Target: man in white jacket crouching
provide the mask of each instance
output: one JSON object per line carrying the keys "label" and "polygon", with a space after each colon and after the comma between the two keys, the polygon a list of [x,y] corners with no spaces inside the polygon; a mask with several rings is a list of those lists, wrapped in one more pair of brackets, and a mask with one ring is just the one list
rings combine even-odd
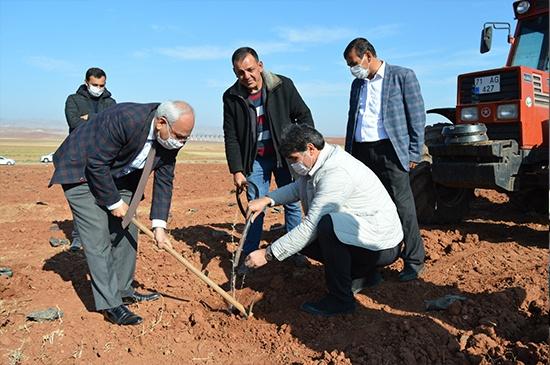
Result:
{"label": "man in white jacket crouching", "polygon": [[375,285],[382,280],[377,268],[391,264],[398,258],[403,234],[395,204],[376,175],[366,166],[339,147],[326,143],[318,131],[308,126],[292,125],[282,135],[279,151],[297,175],[295,181],[249,203],[249,211],[256,216],[267,206],[282,205],[300,200],[305,214],[300,224],[266,248],[253,251],[246,259],[245,264],[251,268],[258,268],[273,260],[281,261],[290,256],[299,252],[324,264],[328,295],[315,302],[305,302],[301,309],[312,314],[327,316],[352,312],[356,309],[354,295],[365,287]]}

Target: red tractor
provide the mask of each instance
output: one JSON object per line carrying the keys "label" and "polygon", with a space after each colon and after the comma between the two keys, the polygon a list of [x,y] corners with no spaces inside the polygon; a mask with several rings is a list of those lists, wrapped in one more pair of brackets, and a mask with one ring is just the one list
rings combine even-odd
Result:
{"label": "red tractor", "polygon": [[482,33],[480,52],[484,53],[490,51],[493,29],[508,29],[508,41],[511,45],[505,67],[458,75],[457,107],[433,109],[426,112],[439,114],[450,120],[452,124],[440,123],[426,128],[426,144],[424,160],[411,174],[411,184],[415,198],[418,218],[421,223],[448,223],[459,222],[467,213],[476,188],[494,189],[508,194],[511,201],[530,210],[548,213],[549,180],[548,169],[549,79],[548,0],[525,0],[513,2],[513,8],[517,22],[515,34],[511,36],[509,23],[495,22],[485,23]]}

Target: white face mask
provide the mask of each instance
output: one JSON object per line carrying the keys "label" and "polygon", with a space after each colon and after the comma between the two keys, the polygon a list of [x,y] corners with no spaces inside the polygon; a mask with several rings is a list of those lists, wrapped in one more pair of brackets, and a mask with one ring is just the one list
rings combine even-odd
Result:
{"label": "white face mask", "polygon": [[301,162],[291,163],[291,167],[298,175],[303,176],[307,175],[308,173],[311,169],[306,166]]}
{"label": "white face mask", "polygon": [[167,139],[165,140],[160,137],[160,134],[157,134],[156,138],[158,143],[163,147],[169,150],[179,149],[179,148],[183,147],[185,143],[180,141],[176,139],[171,136]]}
{"label": "white face mask", "polygon": [[93,96],[96,97],[98,97],[102,95],[104,91],[104,88],[99,87],[90,85],[89,84],[88,89],[89,93]]}
{"label": "white face mask", "polygon": [[[293,162],[290,166],[298,175],[303,176],[307,175],[311,169],[311,167],[307,167],[303,162],[295,162],[294,164]],[[303,153],[305,159],[305,155],[307,154],[307,151]]]}
{"label": "white face mask", "polygon": [[369,71],[368,69],[370,65],[370,62],[367,66],[367,68],[365,68],[360,64],[362,63],[365,56],[366,55],[364,55],[360,63],[354,66],[350,67],[350,71],[353,76],[359,79],[367,79],[369,75]]}

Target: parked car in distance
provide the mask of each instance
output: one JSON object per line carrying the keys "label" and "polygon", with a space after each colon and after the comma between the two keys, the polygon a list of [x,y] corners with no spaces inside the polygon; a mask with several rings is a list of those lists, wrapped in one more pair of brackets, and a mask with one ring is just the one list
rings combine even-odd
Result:
{"label": "parked car in distance", "polygon": [[15,160],[11,159],[1,156],[0,157],[0,165],[15,165]]}
{"label": "parked car in distance", "polygon": [[44,163],[48,163],[53,162],[53,154],[54,154],[53,152],[46,155],[41,156],[40,158],[40,162]]}
{"label": "parked car in distance", "polygon": [[53,152],[51,152],[46,155],[42,156],[40,156],[40,162],[48,163],[49,162],[53,162]]}

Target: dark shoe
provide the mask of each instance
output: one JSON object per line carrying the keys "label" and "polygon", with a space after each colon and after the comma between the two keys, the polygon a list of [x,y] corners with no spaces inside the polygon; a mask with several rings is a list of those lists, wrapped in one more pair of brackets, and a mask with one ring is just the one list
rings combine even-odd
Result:
{"label": "dark shoe", "polygon": [[305,255],[298,253],[296,253],[288,258],[289,261],[297,268],[305,268],[309,267],[309,263],[308,259]]}
{"label": "dark shoe", "polygon": [[376,286],[383,282],[383,277],[378,271],[374,271],[368,275],[364,277],[353,279],[352,282],[351,289],[353,294],[357,294],[366,288],[371,288]]}
{"label": "dark shoe", "polygon": [[236,274],[240,276],[244,276],[249,274],[255,269],[249,268],[249,267],[245,265],[244,260],[236,269]]}
{"label": "dark shoe", "polygon": [[139,316],[130,311],[125,305],[120,305],[120,306],[113,308],[103,310],[104,317],[109,321],[115,324],[122,325],[137,325],[144,320]]}
{"label": "dark shoe", "polygon": [[137,302],[152,301],[158,300],[161,296],[159,293],[142,294],[137,292],[134,292],[131,296],[122,298],[123,304],[127,305],[137,303]]}
{"label": "dark shoe", "polygon": [[400,272],[399,277],[399,281],[404,282],[411,281],[417,279],[423,271],[424,270],[424,266],[423,264],[419,265],[415,265],[405,264],[405,265],[404,269]]}
{"label": "dark shoe", "polygon": [[74,237],[72,242],[70,246],[70,251],[75,252],[80,251],[81,247],[82,249],[82,244],[80,239],[77,235],[77,237]]}
{"label": "dark shoe", "polygon": [[316,302],[307,302],[301,305],[301,309],[306,312],[314,315],[318,315],[326,317],[342,314],[346,314],[353,313],[356,305],[354,300],[350,302],[343,302],[329,295]]}

